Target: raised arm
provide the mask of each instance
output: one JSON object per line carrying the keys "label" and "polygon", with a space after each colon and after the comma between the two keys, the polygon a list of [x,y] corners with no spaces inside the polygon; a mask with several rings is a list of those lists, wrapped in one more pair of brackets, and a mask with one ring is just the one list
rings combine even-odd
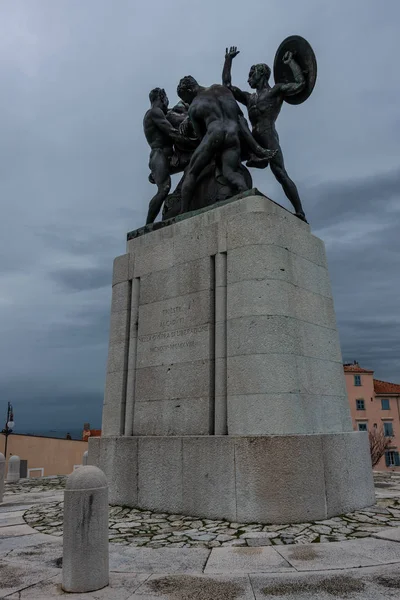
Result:
{"label": "raised arm", "polygon": [[173,127],[166,117],[164,113],[161,109],[157,107],[153,107],[151,110],[151,116],[154,124],[159,130],[168,135],[172,138],[176,138],[180,137],[179,131]]}
{"label": "raised arm", "polygon": [[278,84],[275,85],[272,91],[273,94],[281,94],[284,96],[288,96],[296,94],[301,91],[302,91],[306,84],[306,81],[302,70],[298,63],[294,60],[293,55],[290,51],[285,53],[283,58],[283,62],[289,66],[293,74],[294,80],[292,83]]}
{"label": "raised arm", "polygon": [[235,86],[232,86],[231,81],[231,74],[232,60],[238,55],[240,51],[236,47],[232,46],[229,50],[226,48],[225,60],[222,75],[222,81],[223,85],[229,88],[232,92],[236,100],[241,103],[247,106],[250,94],[241,90]]}

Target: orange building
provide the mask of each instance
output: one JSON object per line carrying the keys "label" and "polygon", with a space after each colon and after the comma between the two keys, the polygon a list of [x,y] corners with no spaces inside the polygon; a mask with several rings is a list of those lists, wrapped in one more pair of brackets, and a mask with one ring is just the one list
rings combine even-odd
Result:
{"label": "orange building", "polygon": [[391,438],[392,443],[374,469],[378,471],[391,470],[400,470],[400,385],[378,380],[373,377],[374,371],[361,368],[358,362],[344,365],[346,384],[354,430],[369,431],[373,428],[383,429],[386,436]]}
{"label": "orange building", "polygon": [[96,436],[95,437],[101,436],[101,429],[91,429],[89,423],[84,423],[82,435],[82,440],[84,441],[88,441],[90,437]]}
{"label": "orange building", "polygon": [[[21,476],[26,477],[37,477],[57,475],[68,475],[78,466],[82,464],[83,456],[84,452],[88,449],[88,445],[85,441],[54,438],[23,434],[17,434],[13,433],[8,437],[7,456],[7,462],[11,455],[18,455],[25,464],[25,473]],[[5,438],[3,434],[0,434],[0,452],[4,453],[5,443]]]}

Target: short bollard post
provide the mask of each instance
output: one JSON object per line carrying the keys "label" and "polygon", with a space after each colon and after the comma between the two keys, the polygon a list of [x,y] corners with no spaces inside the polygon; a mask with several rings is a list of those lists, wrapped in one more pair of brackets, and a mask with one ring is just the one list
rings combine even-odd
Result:
{"label": "short bollard post", "polygon": [[9,458],[8,462],[7,481],[8,482],[18,482],[20,478],[20,457],[16,455],[14,455]]}
{"label": "short bollard post", "polygon": [[108,519],[109,515],[108,498],[108,487],[106,477],[100,469],[94,466],[82,466],[67,477],[66,487],[64,495],[63,552],[62,577],[62,589],[68,592],[83,593],[98,590],[108,585],[109,581]]}
{"label": "short bollard post", "polygon": [[88,451],[85,451],[83,454],[82,461],[82,465],[85,466],[87,465],[88,461]]}
{"label": "short bollard post", "polygon": [[0,504],[3,500],[4,488],[5,482],[4,484],[5,474],[5,459],[4,455],[0,452]]}

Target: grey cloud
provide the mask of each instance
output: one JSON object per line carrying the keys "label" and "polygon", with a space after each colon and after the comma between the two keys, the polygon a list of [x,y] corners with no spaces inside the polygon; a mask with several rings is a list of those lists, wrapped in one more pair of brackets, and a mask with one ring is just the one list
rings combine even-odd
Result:
{"label": "grey cloud", "polygon": [[82,427],[84,422],[91,419],[92,426],[101,421],[102,392],[100,384],[98,391],[78,390],[70,390],[64,391],[46,387],[29,379],[22,378],[17,380],[7,380],[0,383],[0,393],[3,398],[12,398],[16,425],[16,432],[28,432],[34,430],[44,430],[48,429],[65,430]]}
{"label": "grey cloud", "polygon": [[112,267],[109,264],[108,267],[77,268],[62,269],[55,271],[50,271],[48,275],[65,289],[73,291],[94,290],[105,287],[111,284]]}
{"label": "grey cloud", "polygon": [[92,307],[75,311],[70,314],[66,313],[66,322],[53,325],[50,329],[42,333],[38,339],[49,348],[67,348],[67,349],[96,347],[100,349],[101,353],[105,360],[110,319],[110,307],[108,303],[100,307]]}
{"label": "grey cloud", "polygon": [[[356,317],[351,320],[343,320],[340,324],[340,328],[343,332],[342,336],[342,349],[344,360],[349,361],[356,360],[366,368],[374,370],[376,378],[385,380],[392,381],[394,375],[398,372],[400,351],[400,321],[396,321],[388,319],[383,321],[383,317],[376,321]],[[399,378],[394,377],[398,383]]]}
{"label": "grey cloud", "polygon": [[334,181],[328,182],[306,190],[306,197],[308,205],[310,218],[314,227],[325,227],[332,224],[343,222],[347,219],[370,214],[377,220],[387,217],[387,209],[394,200],[399,206],[400,194],[400,168],[388,171],[376,173],[363,178]]}

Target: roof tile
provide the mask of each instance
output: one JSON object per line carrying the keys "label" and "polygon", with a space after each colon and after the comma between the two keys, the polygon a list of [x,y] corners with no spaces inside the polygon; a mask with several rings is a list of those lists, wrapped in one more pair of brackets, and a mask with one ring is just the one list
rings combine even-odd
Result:
{"label": "roof tile", "polygon": [[371,374],[375,372],[372,370],[367,370],[360,367],[358,363],[353,363],[351,364],[344,364],[344,370],[345,372],[362,373],[367,373]]}
{"label": "roof tile", "polygon": [[374,379],[374,390],[376,394],[399,394],[400,396],[400,384],[396,384],[380,380]]}

